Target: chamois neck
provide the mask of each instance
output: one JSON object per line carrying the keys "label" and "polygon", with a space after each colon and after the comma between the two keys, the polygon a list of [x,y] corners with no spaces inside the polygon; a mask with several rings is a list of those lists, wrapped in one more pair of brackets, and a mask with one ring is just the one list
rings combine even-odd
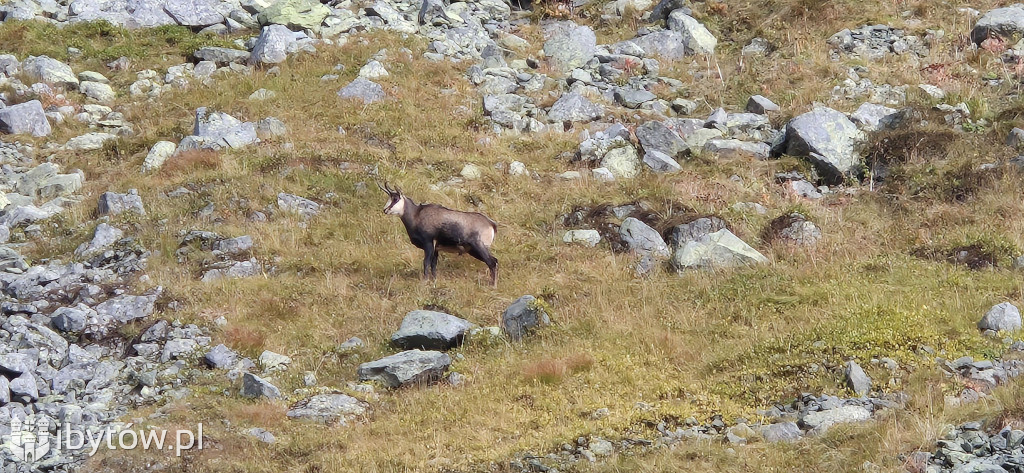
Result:
{"label": "chamois neck", "polygon": [[408,230],[415,226],[415,220],[420,208],[410,197],[403,196],[403,211],[400,218]]}

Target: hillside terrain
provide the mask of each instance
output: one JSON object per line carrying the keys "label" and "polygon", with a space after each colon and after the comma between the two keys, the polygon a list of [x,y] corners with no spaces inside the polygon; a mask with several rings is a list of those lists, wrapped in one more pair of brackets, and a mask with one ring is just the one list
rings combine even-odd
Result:
{"label": "hillside terrain", "polygon": [[[1024,295],[1024,97],[1024,7],[995,1],[669,0],[405,1],[226,0],[14,0],[0,3],[0,424],[3,471],[445,472],[880,471],[1024,472],[1024,393],[1013,379],[1024,370],[1020,307]],[[485,214],[497,223],[498,284],[492,288],[486,265],[467,255],[441,255],[436,281],[421,280],[423,252],[412,245],[400,220],[384,213],[387,183],[412,199]],[[202,448],[78,450],[54,447],[27,461],[20,429],[196,430],[201,422]]]}

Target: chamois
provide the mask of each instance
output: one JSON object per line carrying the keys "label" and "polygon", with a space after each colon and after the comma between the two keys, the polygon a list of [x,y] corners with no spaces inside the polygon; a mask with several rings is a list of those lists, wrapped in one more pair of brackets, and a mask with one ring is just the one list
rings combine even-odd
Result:
{"label": "chamois", "polygon": [[440,251],[452,252],[460,254],[467,253],[486,264],[490,272],[492,286],[497,286],[497,259],[490,252],[490,247],[496,234],[497,223],[480,213],[456,211],[436,204],[417,204],[398,188],[392,190],[388,184],[382,186],[378,181],[377,186],[388,195],[389,199],[383,213],[400,216],[412,244],[424,251],[423,272],[423,279],[436,278],[438,257]]}

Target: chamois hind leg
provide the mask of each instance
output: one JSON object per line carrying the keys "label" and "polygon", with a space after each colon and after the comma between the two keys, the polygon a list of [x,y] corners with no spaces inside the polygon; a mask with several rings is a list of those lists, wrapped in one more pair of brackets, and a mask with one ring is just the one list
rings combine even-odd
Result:
{"label": "chamois hind leg", "polygon": [[430,268],[432,276],[436,281],[437,275],[437,266],[439,258],[440,251],[435,250],[433,256],[434,257],[431,259]]}
{"label": "chamois hind leg", "polygon": [[491,286],[497,286],[497,270],[498,260],[490,253],[489,248],[480,243],[474,243],[470,248],[470,255],[486,264],[490,272],[491,278]]}

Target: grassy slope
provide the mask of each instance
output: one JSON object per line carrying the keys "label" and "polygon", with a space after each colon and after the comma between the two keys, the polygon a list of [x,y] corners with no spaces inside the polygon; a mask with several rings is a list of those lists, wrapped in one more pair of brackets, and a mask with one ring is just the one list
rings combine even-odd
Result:
{"label": "grassy slope", "polygon": [[[867,460],[894,469],[897,454],[928,443],[946,422],[975,414],[944,409],[941,394],[956,391],[913,348],[930,344],[948,357],[998,354],[1000,344],[978,338],[973,322],[994,302],[1021,298],[1019,275],[1008,270],[974,271],[909,256],[913,249],[983,241],[996,248],[1023,246],[1018,177],[997,175],[965,203],[946,199],[957,164],[990,162],[1009,151],[991,148],[1015,119],[1002,119],[986,134],[965,138],[905,165],[910,184],[887,195],[837,196],[818,203],[793,200],[771,181],[773,173],[800,167],[795,161],[749,162],[694,158],[681,174],[612,184],[556,181],[550,176],[567,168],[556,156],[576,146],[575,133],[502,138],[483,146],[479,100],[462,76],[462,67],[419,60],[424,45],[384,35],[288,60],[280,75],[225,76],[212,88],[199,86],[123,112],[140,133],[99,153],[59,154],[58,162],[87,171],[86,202],[66,219],[85,222],[98,192],[139,188],[150,215],[121,223],[154,250],[148,273],[186,307],[163,316],[208,324],[220,315],[230,322],[216,338],[252,357],[265,348],[293,356],[293,367],[273,380],[287,393],[301,386],[302,371],[315,371],[322,385],[344,389],[360,362],[393,352],[385,343],[407,311],[434,304],[481,325],[497,325],[504,306],[523,293],[544,294],[554,309],[554,326],[522,345],[470,343],[453,368],[469,377],[467,385],[381,393],[369,422],[349,427],[320,428],[290,423],[283,415],[287,402],[253,403],[219,393],[230,387],[221,373],[195,373],[196,395],[172,406],[166,424],[204,422],[213,447],[179,464],[195,471],[415,471],[486,464],[525,450],[544,452],[580,435],[616,436],[656,419],[743,415],[802,391],[842,393],[833,370],[811,371],[810,363],[834,365],[851,356],[865,364],[873,356],[891,356],[917,370],[898,374],[893,388],[914,393],[912,408],[867,428],[839,429],[828,437],[781,448],[750,447],[730,456],[715,445],[612,462],[598,471],[741,470],[853,471]],[[716,62],[665,66],[668,74],[687,83],[687,96],[707,101],[699,116],[720,104],[738,110],[752,92],[770,96],[791,116],[824,99],[846,67],[829,61],[824,39],[841,28],[880,22],[901,25],[900,11],[913,10],[948,33],[935,61],[963,61],[983,71],[1000,71],[990,55],[956,55],[967,29],[955,4],[762,0],[697,5],[698,12],[723,41]],[[770,266],[725,273],[633,279],[630,256],[562,245],[556,217],[580,204],[639,200],[663,210],[673,201],[728,218],[737,234],[772,257]],[[407,243],[400,223],[379,214],[383,199],[375,190],[357,191],[367,174],[340,170],[342,162],[374,166],[417,198],[468,210],[470,200],[502,224],[495,248],[503,269],[498,289],[487,287],[483,266],[468,258],[444,258],[436,285],[418,281],[419,253]],[[51,30],[28,36],[38,25],[0,25],[0,48],[17,52],[59,55],[68,44],[87,51],[75,69],[97,68],[112,55],[135,54],[136,69],[177,64],[188,50],[205,41],[172,29],[143,34],[103,29],[74,32],[88,43]],[[160,139],[179,139],[191,129],[193,110],[204,105],[251,121],[274,115],[287,123],[292,150],[274,142],[240,151],[191,157],[148,177],[137,174],[148,146]],[[178,231],[196,228],[255,237],[255,256],[277,271],[269,277],[204,284],[197,281],[198,262],[177,263]],[[391,76],[383,81],[395,99],[369,108],[339,101],[335,94],[371,55],[386,46]],[[758,236],[771,218],[793,209],[804,211],[822,227],[826,239],[813,250],[763,246]],[[939,84],[992,118],[1016,105],[1002,98],[1010,89],[984,89],[960,66],[950,66]],[[269,223],[249,223],[246,215],[274,202],[280,190],[307,196],[329,204],[305,229],[291,216],[274,216]],[[893,59],[870,65],[874,82],[915,83],[918,68]],[[485,177],[458,190],[430,191],[429,185],[451,178],[468,161],[486,168]],[[738,48],[758,34],[780,46],[776,56],[739,63]],[[137,453],[95,459],[93,468],[138,468],[154,458]],[[37,257],[66,256],[90,231],[85,225],[65,243],[39,243]],[[516,159],[543,176],[540,181],[508,177],[490,167]],[[735,215],[727,207],[738,201],[758,201],[771,209],[768,216]],[[369,343],[357,356],[337,357],[332,347],[353,335]],[[276,433],[279,443],[266,447],[238,432],[257,425]],[[158,195],[185,184],[197,195],[169,200]],[[261,86],[276,91],[278,97],[259,103],[246,98]],[[603,41],[625,37],[621,25],[600,25]],[[211,201],[216,205],[217,225],[194,214]],[[693,80],[692,72],[721,69],[723,80]],[[319,82],[338,63],[346,65],[338,82]],[[135,78],[128,72],[111,75],[124,89]],[[65,124],[56,133],[62,139],[83,131]],[[611,415],[591,421],[589,413],[606,406]],[[883,384],[890,376],[871,367],[868,373]],[[639,401],[654,405],[652,412],[635,409]],[[402,57],[400,47],[410,47],[414,59]],[[970,5],[983,11],[995,2]]]}

